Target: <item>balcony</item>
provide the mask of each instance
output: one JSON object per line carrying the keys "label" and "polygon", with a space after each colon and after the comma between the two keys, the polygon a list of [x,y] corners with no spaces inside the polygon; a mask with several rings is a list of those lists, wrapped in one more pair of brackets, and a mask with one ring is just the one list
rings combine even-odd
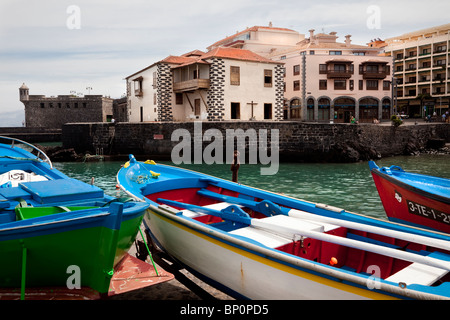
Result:
{"label": "balcony", "polygon": [[192,79],[187,81],[175,82],[173,84],[173,89],[176,93],[193,91],[203,89],[209,89],[210,87],[210,80],[208,79]]}
{"label": "balcony", "polygon": [[363,75],[363,79],[378,79],[376,80],[385,79],[389,74],[389,72],[385,71],[386,70],[376,71],[372,71],[364,70],[360,73]]}
{"label": "balcony", "polygon": [[330,79],[335,79],[342,78],[349,79],[354,73],[354,71],[352,70],[326,70],[326,72],[323,72],[327,74],[327,78]]}

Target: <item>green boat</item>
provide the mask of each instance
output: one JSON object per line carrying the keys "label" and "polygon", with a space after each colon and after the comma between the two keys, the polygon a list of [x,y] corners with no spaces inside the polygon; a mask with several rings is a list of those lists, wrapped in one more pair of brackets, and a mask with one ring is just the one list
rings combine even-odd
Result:
{"label": "green boat", "polygon": [[144,202],[126,201],[106,195],[100,188],[69,177],[54,168],[49,158],[41,150],[23,141],[0,136],[0,253],[1,257],[0,270],[0,300],[6,292],[20,292],[21,298],[25,298],[26,292],[36,290],[68,290],[72,296],[87,291],[100,295],[108,295],[115,268],[119,267],[135,239],[148,205]]}

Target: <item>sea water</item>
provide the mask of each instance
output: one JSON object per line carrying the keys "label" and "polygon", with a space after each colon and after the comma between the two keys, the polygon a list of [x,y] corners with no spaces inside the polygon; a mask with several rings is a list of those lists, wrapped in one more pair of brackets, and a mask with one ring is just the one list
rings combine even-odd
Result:
{"label": "sea water", "polygon": [[[367,161],[341,164],[329,163],[280,163],[278,172],[274,175],[260,175],[261,165],[241,164],[238,174],[239,183],[305,200],[316,203],[321,203],[345,209],[349,211],[382,219],[386,219],[384,210],[373,180]],[[123,192],[117,189],[116,174],[125,162],[109,161],[102,161],[98,162],[74,162],[54,163],[55,168],[61,171],[70,177],[89,183],[94,177],[94,184],[102,189],[108,194],[114,196],[125,196]],[[433,155],[424,154],[416,156],[401,156],[384,158],[375,162],[381,167],[394,165],[402,167],[406,171],[450,179],[450,155]],[[182,164],[181,167],[226,179],[231,180],[231,174],[230,165],[226,164]],[[172,165],[171,161],[160,161],[159,163]],[[143,162],[148,159],[136,159]]]}

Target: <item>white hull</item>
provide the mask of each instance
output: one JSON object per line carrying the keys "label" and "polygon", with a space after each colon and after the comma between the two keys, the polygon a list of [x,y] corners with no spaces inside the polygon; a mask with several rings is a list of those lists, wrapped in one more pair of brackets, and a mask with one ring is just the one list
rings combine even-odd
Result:
{"label": "white hull", "polygon": [[345,299],[388,299],[392,297],[364,288],[359,288],[349,285],[345,285],[340,282],[325,278],[319,273],[313,274],[251,253],[243,248],[239,248],[209,237],[154,213],[149,209],[144,219],[153,237],[157,239],[159,245],[173,257],[185,265],[207,278],[215,281],[246,298],[264,300],[291,300],[310,299],[319,300],[330,299],[334,300]]}

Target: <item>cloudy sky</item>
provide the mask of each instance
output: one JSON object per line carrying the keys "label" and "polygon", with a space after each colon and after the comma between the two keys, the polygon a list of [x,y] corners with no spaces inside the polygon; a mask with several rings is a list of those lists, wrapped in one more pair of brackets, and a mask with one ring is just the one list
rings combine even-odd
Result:
{"label": "cloudy sky", "polygon": [[449,23],[450,2],[442,0],[385,0],[375,1],[347,0],[343,1],[263,0],[126,0],[70,0],[0,0],[0,126],[20,126],[24,117],[24,106],[19,100],[18,88],[24,83],[30,88],[30,94],[52,96],[72,93],[83,94],[91,93],[120,98],[125,92],[125,77],[169,55],[179,55],[195,49],[203,50],[216,41],[255,25],[268,25],[271,21],[274,27],[290,28],[308,36],[308,30],[312,28],[319,32],[337,31],[339,37],[338,41],[344,41],[344,36],[351,33],[354,44],[365,44],[374,38],[384,39],[417,30]]}

